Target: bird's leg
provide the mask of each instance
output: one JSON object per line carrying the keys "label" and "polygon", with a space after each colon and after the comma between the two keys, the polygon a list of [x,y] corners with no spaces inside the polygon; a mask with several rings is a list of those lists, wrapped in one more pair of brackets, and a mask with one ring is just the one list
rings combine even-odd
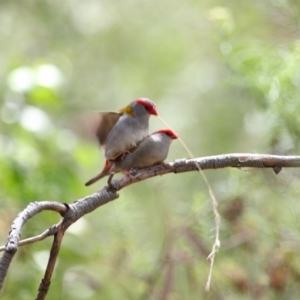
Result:
{"label": "bird's leg", "polygon": [[116,174],[113,172],[111,172],[108,179],[107,183],[109,187],[111,190],[115,190],[115,188],[113,184],[112,183],[113,176]]}

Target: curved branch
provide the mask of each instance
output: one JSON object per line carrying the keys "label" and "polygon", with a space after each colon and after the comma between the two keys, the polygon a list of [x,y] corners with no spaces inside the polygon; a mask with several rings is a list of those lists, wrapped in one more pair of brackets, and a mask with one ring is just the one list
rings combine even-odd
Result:
{"label": "curved branch", "polygon": [[38,213],[44,210],[52,210],[58,212],[62,215],[67,211],[66,206],[60,203],[48,201],[41,202],[34,202],[29,204],[23,211],[19,213],[17,217],[12,224],[3,256],[1,257],[0,264],[0,290],[3,285],[3,281],[5,277],[11,261],[18,248],[19,240],[21,233],[21,229],[24,224],[31,218]]}
{"label": "curved branch", "polygon": [[[0,261],[0,289],[2,288],[3,282],[12,259],[17,250],[22,226],[32,217],[43,210],[52,210],[61,214],[63,218],[59,224],[55,225],[54,240],[45,276],[40,287],[40,291],[43,290],[45,295],[49,287],[53,269],[59,252],[61,241],[65,232],[70,225],[86,214],[91,212],[100,206],[118,198],[119,196],[116,192],[132,184],[146,179],[152,177],[169,173],[179,173],[191,171],[198,171],[198,164],[202,170],[209,169],[215,169],[228,167],[241,168],[245,167],[262,168],[272,168],[277,175],[283,167],[291,167],[293,168],[300,167],[300,156],[286,156],[253,154],[227,154],[191,159],[179,159],[172,162],[139,170],[133,175],[125,176],[117,180],[112,180],[112,177],[109,178],[109,184],[96,193],[78,200],[70,205],[65,205],[60,203],[47,201],[30,203],[17,217],[14,221],[11,227],[4,253]],[[40,238],[32,238],[32,242],[42,239]]]}

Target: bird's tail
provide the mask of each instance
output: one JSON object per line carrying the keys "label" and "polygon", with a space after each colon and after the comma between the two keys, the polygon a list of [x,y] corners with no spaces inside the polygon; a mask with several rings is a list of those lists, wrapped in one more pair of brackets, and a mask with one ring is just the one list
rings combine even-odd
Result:
{"label": "bird's tail", "polygon": [[112,167],[113,166],[111,162],[108,160],[106,160],[105,163],[103,170],[97,175],[85,183],[85,186],[88,186],[103,178],[104,177],[109,175]]}

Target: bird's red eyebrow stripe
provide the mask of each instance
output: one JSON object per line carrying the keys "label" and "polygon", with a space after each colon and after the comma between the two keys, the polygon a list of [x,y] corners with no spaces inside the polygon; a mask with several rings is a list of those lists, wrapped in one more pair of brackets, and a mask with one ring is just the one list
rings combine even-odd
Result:
{"label": "bird's red eyebrow stripe", "polygon": [[147,109],[149,113],[153,115],[158,116],[158,114],[156,109],[156,105],[150,100],[146,98],[138,98],[137,100],[136,98],[136,103],[137,103],[144,106]]}
{"label": "bird's red eyebrow stripe", "polygon": [[179,135],[174,132],[173,130],[169,129],[161,129],[155,132],[158,133],[164,133],[171,137],[171,138],[175,139],[179,138]]}

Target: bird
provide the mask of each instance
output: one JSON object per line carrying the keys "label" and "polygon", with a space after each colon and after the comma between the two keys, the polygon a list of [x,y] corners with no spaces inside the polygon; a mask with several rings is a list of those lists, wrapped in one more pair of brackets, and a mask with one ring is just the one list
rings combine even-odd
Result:
{"label": "bird", "polygon": [[104,149],[105,158],[110,161],[116,160],[119,156],[123,155],[132,148],[134,147],[147,136],[149,135],[149,117],[152,115],[158,116],[155,103],[149,99],[145,98],[138,98],[125,107],[116,112],[99,112],[99,121],[97,122],[96,133],[97,138],[100,144]]}
{"label": "bird", "polygon": [[117,173],[121,172],[128,175],[131,170],[144,168],[154,166],[152,165],[162,164],[167,157],[171,143],[175,139],[180,138],[173,130],[169,129],[160,129],[143,139],[132,151],[127,153],[122,157],[114,161],[110,161],[106,159],[104,167],[102,171],[97,175],[87,182],[85,185],[88,186],[106,176],[109,176],[112,172]]}

